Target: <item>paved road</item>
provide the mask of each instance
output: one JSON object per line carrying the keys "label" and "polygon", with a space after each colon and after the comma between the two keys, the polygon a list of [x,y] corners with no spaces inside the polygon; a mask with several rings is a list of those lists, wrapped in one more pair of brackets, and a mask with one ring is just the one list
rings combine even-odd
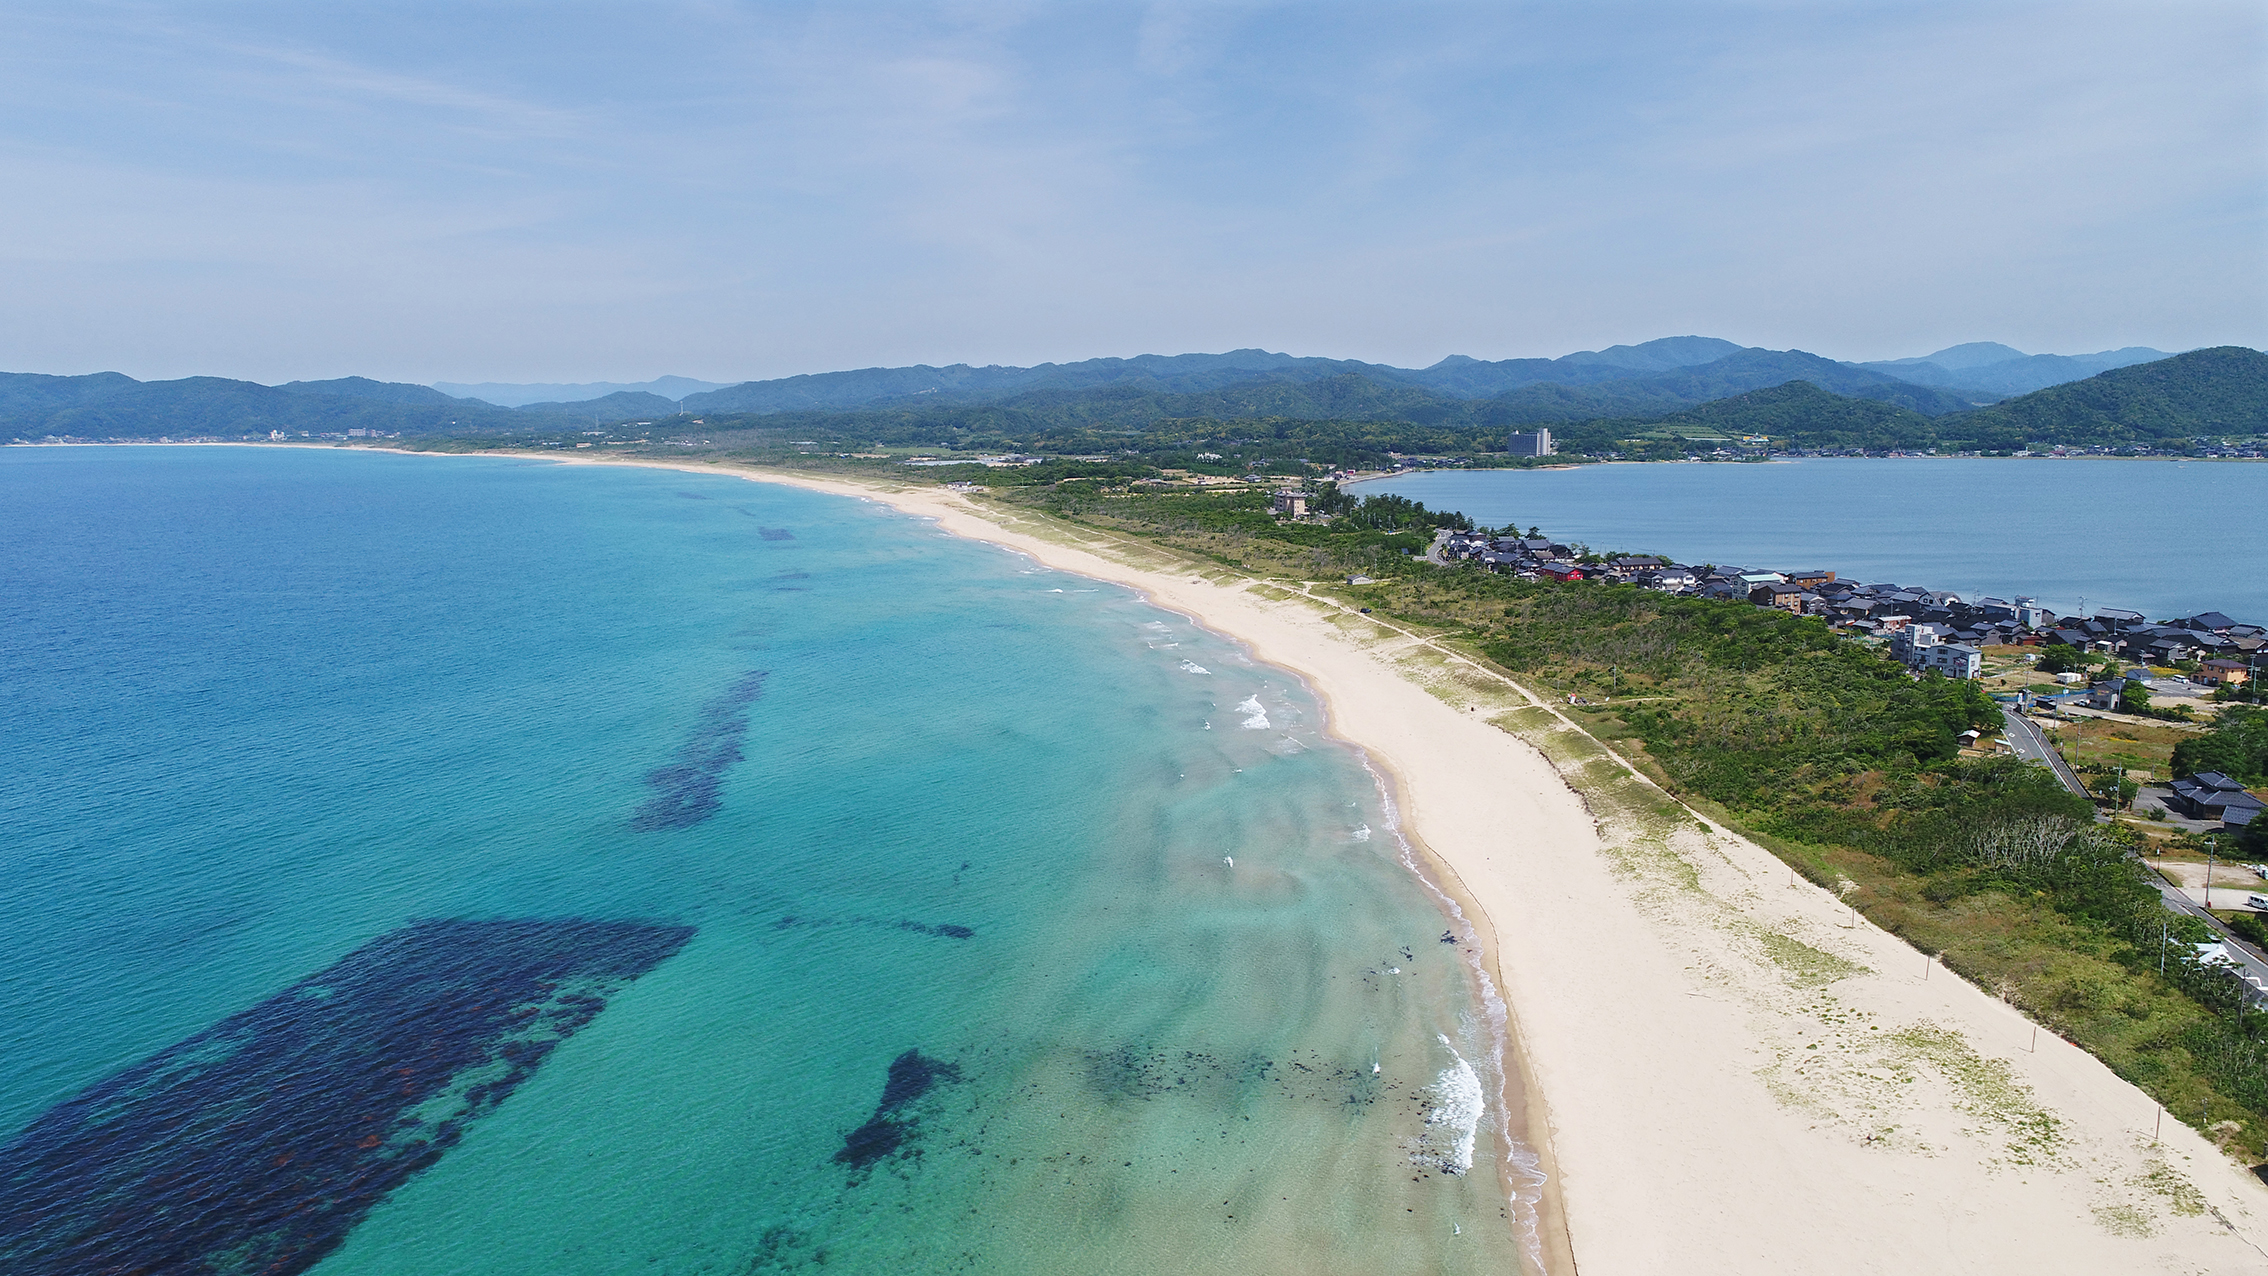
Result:
{"label": "paved road", "polygon": [[[2156,886],[2168,910],[2202,918],[2222,940],[2227,951],[2242,964],[2244,976],[2253,989],[2249,1000],[2257,1004],[2268,1000],[2268,957],[2239,940],[2219,921],[2152,870],[2147,878]],[[2233,902],[2247,892],[2242,887],[2228,888],[2216,885],[2216,891],[2229,890]]]}
{"label": "paved road", "polygon": [[[2242,966],[2242,973],[2251,989],[2248,999],[2257,1005],[2268,1001],[2268,957],[2238,940],[2223,923],[2152,870],[2147,879],[2157,888],[2166,907],[2175,912],[2201,918],[2223,942],[2226,950]],[[2021,757],[2049,766],[2069,790],[2082,797],[2088,796],[2078,778],[2033,723],[2006,707],[2002,708],[2010,744]],[[2232,903],[2248,893],[2241,888],[2219,888],[2230,890]],[[2106,821],[2111,817],[2099,809],[2096,813],[2097,821]]]}
{"label": "paved road", "polygon": [[[2003,705],[2002,709],[2008,741],[2020,757],[2050,767],[2067,789],[2081,797],[2093,800],[2071,768],[2048,743],[2038,727],[2018,712]],[[2097,819],[2107,818],[2098,811]]]}

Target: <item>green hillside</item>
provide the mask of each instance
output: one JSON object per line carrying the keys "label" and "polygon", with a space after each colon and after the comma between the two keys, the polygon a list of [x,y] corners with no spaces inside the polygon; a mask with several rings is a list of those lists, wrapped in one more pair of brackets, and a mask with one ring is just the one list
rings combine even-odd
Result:
{"label": "green hillside", "polygon": [[2055,386],[1938,422],[1946,440],[1984,449],[2020,449],[2030,442],[2090,445],[2114,445],[2268,434],[2268,354],[2240,346],[2204,349],[2105,372],[2080,381]]}
{"label": "green hillside", "polygon": [[1754,349],[1739,352],[1706,365],[1587,385],[1532,385],[1509,391],[1487,402],[1482,419],[1501,424],[1572,422],[1659,414],[1801,380],[1842,396],[1883,401],[1931,416],[1966,410],[1975,402],[1948,391],[1916,385],[1879,373],[1801,352]]}
{"label": "green hillside", "polygon": [[1688,441],[1704,445],[1715,440],[1762,436],[1781,444],[1804,448],[1926,448],[1937,441],[1938,421],[1890,402],[1842,397],[1802,380],[1775,387],[1751,391],[1659,417],[1621,418],[1584,422],[1555,429],[1555,436],[1567,451],[1597,454],[1609,451],[1682,454]]}

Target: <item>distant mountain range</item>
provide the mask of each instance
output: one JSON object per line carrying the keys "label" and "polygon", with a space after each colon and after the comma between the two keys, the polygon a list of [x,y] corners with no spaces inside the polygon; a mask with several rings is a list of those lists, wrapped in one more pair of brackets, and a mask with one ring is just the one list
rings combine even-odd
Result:
{"label": "distant mountain range", "polygon": [[2197,350],[2151,362],[2129,365],[2004,401],[1938,425],[1949,436],[2019,447],[2029,440],[2088,445],[2268,434],[2268,354],[2244,347],[2228,346]]}
{"label": "distant mountain range", "polygon": [[690,394],[726,388],[726,383],[707,382],[679,376],[664,376],[647,382],[627,383],[600,382],[573,384],[541,383],[434,383],[432,388],[452,397],[472,399],[503,407],[573,403],[579,404],[623,393],[642,393],[667,400],[672,404]]}
{"label": "distant mountain range", "polygon": [[1424,369],[1285,355],[1250,348],[1214,354],[1098,359],[1033,367],[972,366],[875,368],[754,382],[685,397],[684,410],[703,413],[770,413],[911,407],[918,402],[953,403],[1003,402],[1040,391],[1086,391],[1107,387],[1184,396],[1321,382],[1352,375],[1383,387],[1407,388],[1448,400],[1496,400],[1508,421],[1550,422],[1673,408],[1802,377],[1843,393],[1898,402],[1927,413],[1955,412],[1984,400],[1878,371],[1801,352],[1746,348],[1722,339],[1688,336],[1571,354],[1560,358],[1484,361],[1455,355]]}
{"label": "distant mountain range", "polygon": [[1840,393],[1897,402],[1934,415],[2167,356],[2138,346],[2089,356],[2030,355],[1998,343],[1969,343],[1915,358],[1862,363],[1830,361],[1801,351],[1770,351],[1712,337],[1684,336],[1544,358],[1485,361],[1455,354],[1423,369],[1241,349],[1219,354],[1146,355],[1033,366],[920,365],[811,374],[720,387],[671,376],[638,385],[534,386],[440,384],[439,390],[514,406],[549,400],[548,407],[631,389],[673,398],[691,413],[768,413],[853,410],[927,397],[944,402],[996,402],[1037,390],[1076,390],[1119,385],[1172,394],[1204,393],[1256,382],[1304,383],[1350,374],[1459,399],[1500,398],[1522,389],[1514,410],[1532,421],[1570,420],[1636,411],[1663,410],[1800,376]]}
{"label": "distant mountain range", "polygon": [[[1834,365],[1845,372],[1823,372],[1826,361],[1800,351],[1771,352],[1712,337],[1687,336],[1545,358],[1487,361],[1454,354],[1423,370],[1244,349],[1222,353],[1097,359],[1032,367],[950,365],[859,369],[726,385],[670,375],[635,384],[434,383],[441,393],[500,406],[558,408],[636,392],[656,396],[696,412],[760,413],[854,409],[920,396],[942,396],[948,401],[995,401],[1036,389],[1076,389],[1125,384],[1172,393],[1199,393],[1255,380],[1302,382],[1351,373],[1383,382],[1415,386],[1455,398],[1489,398],[1526,386],[1586,386],[1635,380],[1707,367],[1737,354],[1749,365],[1720,367],[1700,380],[1720,382],[1745,372],[1766,373],[1764,355],[1793,356],[1777,372],[1799,372],[1823,383],[1834,379],[1842,392],[1889,399],[1894,390],[1863,391],[1892,381],[1946,391],[1968,406],[2166,356],[2140,346],[2085,356],[2029,355],[1996,342],[1969,343],[1915,358]],[[1644,387],[1588,396],[1541,391],[1530,397],[1537,419],[1572,419],[1564,414],[1624,410],[1665,399],[1662,387]],[[1924,411],[1942,410],[1944,401],[1921,396],[1912,405]],[[660,410],[641,399],[638,413]],[[1690,401],[1672,388],[1668,400]]]}
{"label": "distant mountain range", "polygon": [[485,432],[614,422],[679,412],[676,402],[644,392],[620,392],[589,402],[533,404],[515,410],[479,400],[453,397],[431,387],[353,377],[270,386],[212,376],[145,383],[113,372],[78,376],[0,373],[0,437],[142,438],[264,435],[270,432],[321,434],[363,429],[393,433]]}
{"label": "distant mountain range", "polygon": [[[1482,450],[1508,429],[1550,424],[1570,443],[1601,451],[1645,421],[1662,429],[1846,438],[1854,446],[1912,446],[1917,441],[2133,441],[2257,430],[2264,400],[2255,370],[2260,353],[2233,346],[2172,357],[2136,348],[2083,356],[2028,355],[1994,343],[1970,343],[1912,359],[1856,364],[1689,335],[1545,359],[1486,361],[1455,355],[1423,370],[1251,350],[1010,367],[877,368],[785,378],[686,392],[681,400],[647,389],[617,388],[599,397],[542,399],[510,407],[429,387],[351,377],[273,386],[207,377],[143,383],[113,372],[74,377],[0,373],[0,438],[130,438],[342,433],[352,428],[404,434],[552,431],[697,414],[717,428],[761,428],[952,446],[1046,439],[1091,450],[1170,421],[1375,422],[1363,445],[1384,447],[1397,422],[1427,450]],[[2009,400],[1984,386],[2077,376]],[[612,383],[452,388],[577,393]],[[714,383],[664,377],[644,385],[675,391]]]}
{"label": "distant mountain range", "polygon": [[1891,403],[1837,396],[1803,380],[1749,392],[1659,416],[1588,421],[1565,428],[1561,435],[1573,450],[1612,451],[1631,438],[1670,436],[1686,438],[1766,436],[1806,448],[1951,448],[1961,450],[2020,450],[2034,442],[2088,446],[2158,445],[2204,437],[2268,435],[2268,354],[2242,347],[2216,347],[2111,370],[1967,412],[1930,417]]}
{"label": "distant mountain range", "polygon": [[1986,400],[2026,393],[2090,377],[2104,371],[2167,358],[2167,353],[2141,346],[2084,355],[2026,355],[2007,346],[1989,342],[1960,345],[1927,356],[1857,365],[1911,382],[1943,388]]}

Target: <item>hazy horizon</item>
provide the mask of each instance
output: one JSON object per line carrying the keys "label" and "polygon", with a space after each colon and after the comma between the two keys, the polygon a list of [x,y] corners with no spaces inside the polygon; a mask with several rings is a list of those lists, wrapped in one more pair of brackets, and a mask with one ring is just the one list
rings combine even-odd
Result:
{"label": "hazy horizon", "polygon": [[33,3],[0,14],[0,163],[22,197],[0,214],[15,303],[0,321],[0,366],[29,371],[231,376],[270,383],[351,375],[417,383],[636,383],[666,374],[719,383],[876,366],[1068,362],[1102,355],[1251,347],[1422,368],[1445,356],[1544,357],[1688,332],[1851,360],[1902,358],[1977,339],[2053,353],[2267,343],[2268,15],[2254,5],[1434,6],[1384,12],[1353,6],[813,7],[701,3],[618,10],[247,5],[196,11]]}

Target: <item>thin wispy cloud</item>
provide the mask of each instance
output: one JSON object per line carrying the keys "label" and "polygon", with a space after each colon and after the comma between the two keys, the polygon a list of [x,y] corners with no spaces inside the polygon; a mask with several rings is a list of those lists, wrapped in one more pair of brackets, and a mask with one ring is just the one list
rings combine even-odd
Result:
{"label": "thin wispy cloud", "polygon": [[0,365],[27,370],[581,380],[680,373],[722,380],[886,362],[1018,362],[1251,345],[1394,362],[1542,354],[1687,331],[1855,358],[1905,354],[1975,338],[2046,350],[2268,342],[2268,17],[2254,5],[1526,5],[808,6],[707,3],[608,8],[465,5],[18,6],[0,17],[0,177],[37,196],[0,207],[0,262],[17,286],[0,319]]}

